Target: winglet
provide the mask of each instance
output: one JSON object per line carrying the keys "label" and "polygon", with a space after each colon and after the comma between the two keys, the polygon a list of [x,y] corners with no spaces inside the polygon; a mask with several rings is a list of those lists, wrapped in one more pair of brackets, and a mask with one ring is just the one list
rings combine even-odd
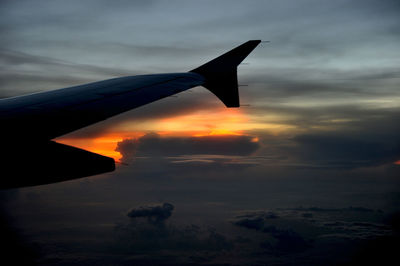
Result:
{"label": "winglet", "polygon": [[243,44],[218,57],[199,67],[190,71],[202,75],[205,79],[205,83],[202,85],[213,93],[228,107],[240,107],[237,74],[237,67],[254,49],[262,40],[250,40]]}

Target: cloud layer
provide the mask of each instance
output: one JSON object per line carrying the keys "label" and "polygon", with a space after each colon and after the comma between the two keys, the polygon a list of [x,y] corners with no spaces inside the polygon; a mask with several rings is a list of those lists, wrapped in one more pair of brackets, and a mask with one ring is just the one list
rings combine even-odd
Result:
{"label": "cloud layer", "polygon": [[122,160],[127,161],[134,155],[139,156],[149,156],[153,157],[166,156],[195,155],[195,154],[206,155],[224,155],[243,156],[252,154],[259,148],[259,144],[250,136],[237,136],[233,135],[215,136],[187,137],[161,137],[159,134],[151,133],[143,136],[137,139],[126,139],[118,143],[116,150],[122,154]]}
{"label": "cloud layer", "polygon": [[146,207],[141,207],[137,209],[133,209],[128,212],[127,216],[131,218],[139,218],[143,217],[155,223],[162,223],[172,215],[172,210],[173,212],[174,207],[172,204],[168,203],[164,203],[164,204],[160,206]]}

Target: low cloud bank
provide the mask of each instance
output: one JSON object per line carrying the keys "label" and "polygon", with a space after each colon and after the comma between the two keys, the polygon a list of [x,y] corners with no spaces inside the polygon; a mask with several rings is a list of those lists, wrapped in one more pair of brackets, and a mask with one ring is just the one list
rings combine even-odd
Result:
{"label": "low cloud bank", "polygon": [[129,161],[135,156],[146,156],[157,157],[168,156],[191,155],[197,154],[220,155],[229,155],[244,156],[249,155],[256,151],[259,147],[259,142],[254,141],[254,137],[243,135],[210,136],[194,137],[162,137],[159,135],[154,133],[150,133],[136,139],[126,139],[118,143],[116,150],[121,153],[123,161]]}
{"label": "low cloud bank", "polygon": [[132,209],[132,210],[128,212],[127,216],[131,218],[142,218],[140,217],[146,218],[151,222],[155,223],[159,223],[163,222],[171,216],[173,211],[174,207],[172,204],[168,203],[164,203],[164,204],[160,206],[142,207],[136,209]]}

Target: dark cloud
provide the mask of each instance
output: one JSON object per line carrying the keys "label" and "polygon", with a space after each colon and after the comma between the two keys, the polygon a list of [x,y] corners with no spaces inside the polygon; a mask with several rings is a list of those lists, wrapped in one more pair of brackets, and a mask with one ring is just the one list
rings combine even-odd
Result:
{"label": "dark cloud", "polygon": [[312,246],[310,242],[307,241],[297,233],[291,230],[279,230],[274,227],[269,227],[271,228],[266,228],[265,232],[269,233],[277,240],[277,244],[273,245],[268,241],[260,243],[261,247],[268,249],[272,249],[280,252],[301,252],[306,250]]}
{"label": "dark cloud", "polygon": [[367,227],[374,229],[378,229],[378,230],[382,229],[384,230],[388,229],[388,226],[386,225],[373,223],[365,222],[354,222],[353,221],[352,226],[359,227],[365,227],[369,228]]}
{"label": "dark cloud", "polygon": [[357,207],[349,206],[351,207],[343,208],[331,208],[311,207],[301,207],[286,209],[285,210],[301,211],[322,212],[357,212],[366,213],[381,212],[380,210],[376,210],[368,208],[362,207]]}
{"label": "dark cloud", "polygon": [[285,208],[273,210],[281,219],[269,219],[268,216],[269,211],[264,211],[249,212],[245,215],[237,216],[233,223],[236,226],[252,230],[258,233],[265,238],[259,243],[260,247],[273,254],[296,253],[303,253],[316,248],[320,248],[327,245],[331,248],[344,242],[351,242],[357,246],[368,241],[390,236],[394,233],[389,225],[384,221],[386,216],[383,212],[363,207],[331,208],[311,207],[301,207],[297,208]]}
{"label": "dark cloud", "polygon": [[189,155],[198,154],[221,155],[233,155],[242,156],[249,155],[256,151],[259,147],[258,143],[254,141],[252,136],[238,136],[234,135],[218,136],[190,137],[162,137],[155,133],[151,133],[137,139],[127,139],[118,143],[116,150],[122,154],[124,162],[128,160],[134,155],[139,156],[166,156]]}
{"label": "dark cloud", "polygon": [[174,206],[169,203],[165,203],[161,206],[141,207],[136,209],[132,209],[132,210],[128,212],[127,216],[131,218],[146,218],[150,221],[156,223],[162,223],[172,215],[172,210],[173,212]]}
{"label": "dark cloud", "polygon": [[288,115],[287,120],[283,119],[285,124],[295,126],[300,132],[275,136],[261,132],[254,133],[260,138],[261,147],[257,154],[257,156],[279,154],[282,158],[275,158],[275,162],[282,165],[302,167],[340,169],[351,169],[363,167],[371,167],[392,164],[400,158],[400,142],[396,132],[400,130],[398,123],[399,115],[397,108],[373,108],[369,109],[352,106],[334,106],[328,107],[300,108],[296,107],[278,108],[265,108],[271,113]]}
{"label": "dark cloud", "polygon": [[254,230],[271,235],[277,242],[273,244],[269,239],[260,243],[260,247],[264,248],[270,251],[287,252],[300,252],[305,250],[311,247],[311,243],[305,240],[301,235],[294,231],[289,229],[280,229],[273,225],[270,225],[267,220],[271,214],[269,213],[264,214],[255,214],[255,217],[250,218],[246,218],[240,219],[234,222],[235,225],[241,227]]}
{"label": "dark cloud", "polygon": [[[196,225],[180,226],[171,225],[159,227],[152,224],[136,223],[132,223],[124,224],[122,223],[115,226],[116,240],[112,245],[113,249],[117,250],[120,255],[129,256],[144,254],[132,259],[132,263],[136,263],[141,261],[145,261],[150,264],[161,264],[165,263],[170,264],[199,264],[215,262],[216,257],[229,251],[234,247],[233,243],[223,235],[219,233],[213,228],[203,228]],[[178,251],[179,256],[175,256]]]}
{"label": "dark cloud", "polygon": [[234,224],[238,226],[244,227],[250,229],[260,230],[263,228],[264,224],[264,219],[261,217],[258,217],[254,218],[246,218],[236,221]]}
{"label": "dark cloud", "polygon": [[400,156],[400,146],[398,142],[390,143],[386,143],[387,140],[379,141],[369,140],[362,140],[349,136],[327,135],[299,135],[294,138],[294,142],[298,144],[298,156],[305,161],[313,162],[315,167],[349,168],[380,165],[394,163]]}

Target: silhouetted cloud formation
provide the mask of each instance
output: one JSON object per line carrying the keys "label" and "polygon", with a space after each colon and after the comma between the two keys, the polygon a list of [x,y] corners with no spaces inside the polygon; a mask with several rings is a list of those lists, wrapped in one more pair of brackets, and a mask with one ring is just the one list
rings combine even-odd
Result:
{"label": "silhouetted cloud formation", "polygon": [[390,236],[393,232],[389,225],[383,222],[385,216],[382,211],[361,207],[333,208],[307,207],[300,207],[296,208],[284,208],[274,210],[274,217],[279,215],[279,219],[269,219],[271,211],[263,211],[249,212],[243,215],[237,216],[233,223],[236,226],[252,230],[261,234],[272,237],[276,241],[272,241],[269,238],[259,243],[259,246],[275,254],[304,252],[309,249],[317,248],[316,245],[320,245],[324,246],[327,242],[332,244],[336,242],[351,241],[355,244],[361,241],[377,239]]}
{"label": "silhouetted cloud formation", "polygon": [[116,150],[121,153],[123,157],[122,160],[127,161],[134,155],[141,156],[169,156],[188,155],[199,154],[222,155],[236,155],[240,156],[249,155],[254,152],[259,148],[259,144],[254,141],[254,137],[248,136],[238,136],[234,135],[218,136],[188,137],[161,137],[159,134],[151,133],[137,139],[126,139],[118,143]]}
{"label": "silhouetted cloud formation", "polygon": [[260,230],[263,228],[264,224],[264,219],[261,217],[258,217],[254,218],[246,218],[239,220],[235,222],[235,225],[241,226],[250,229]]}
{"label": "silhouetted cloud formation", "polygon": [[357,207],[349,206],[351,207],[343,208],[331,208],[311,207],[307,207],[288,208],[284,210],[298,211],[313,212],[319,213],[318,212],[324,213],[325,212],[355,212],[366,213],[383,212],[380,210],[376,210],[368,208],[362,207]]}
{"label": "silhouetted cloud formation", "polygon": [[278,241],[274,244],[269,241],[265,241],[260,243],[260,247],[281,252],[297,252],[304,251],[312,245],[307,241],[298,233],[290,229],[280,229],[273,225],[271,225],[266,221],[269,215],[257,214],[253,217],[240,219],[234,222],[235,225],[249,229],[252,229],[260,232],[265,233],[270,235]]}
{"label": "silhouetted cloud formation", "polygon": [[159,223],[164,221],[169,218],[172,214],[174,207],[172,204],[168,203],[164,203],[163,205],[159,206],[153,206],[141,207],[136,209],[132,209],[132,210],[128,212],[127,216],[131,218],[138,218],[143,217],[155,223]]}
{"label": "silhouetted cloud formation", "polygon": [[[196,265],[211,262],[222,253],[231,251],[234,247],[232,241],[222,234],[218,232],[213,228],[203,228],[194,224],[178,226],[170,224],[168,225],[162,224],[162,226],[150,222],[146,223],[134,221],[127,223],[120,223],[115,226],[114,231],[116,235],[116,239],[111,245],[114,250],[117,250],[120,255],[127,256],[132,256],[129,260],[131,264],[138,264],[142,263],[155,265],[164,264],[166,255],[169,259],[167,264],[187,264]],[[144,254],[144,256],[134,256],[138,254]],[[180,256],[175,256],[178,251]]]}

